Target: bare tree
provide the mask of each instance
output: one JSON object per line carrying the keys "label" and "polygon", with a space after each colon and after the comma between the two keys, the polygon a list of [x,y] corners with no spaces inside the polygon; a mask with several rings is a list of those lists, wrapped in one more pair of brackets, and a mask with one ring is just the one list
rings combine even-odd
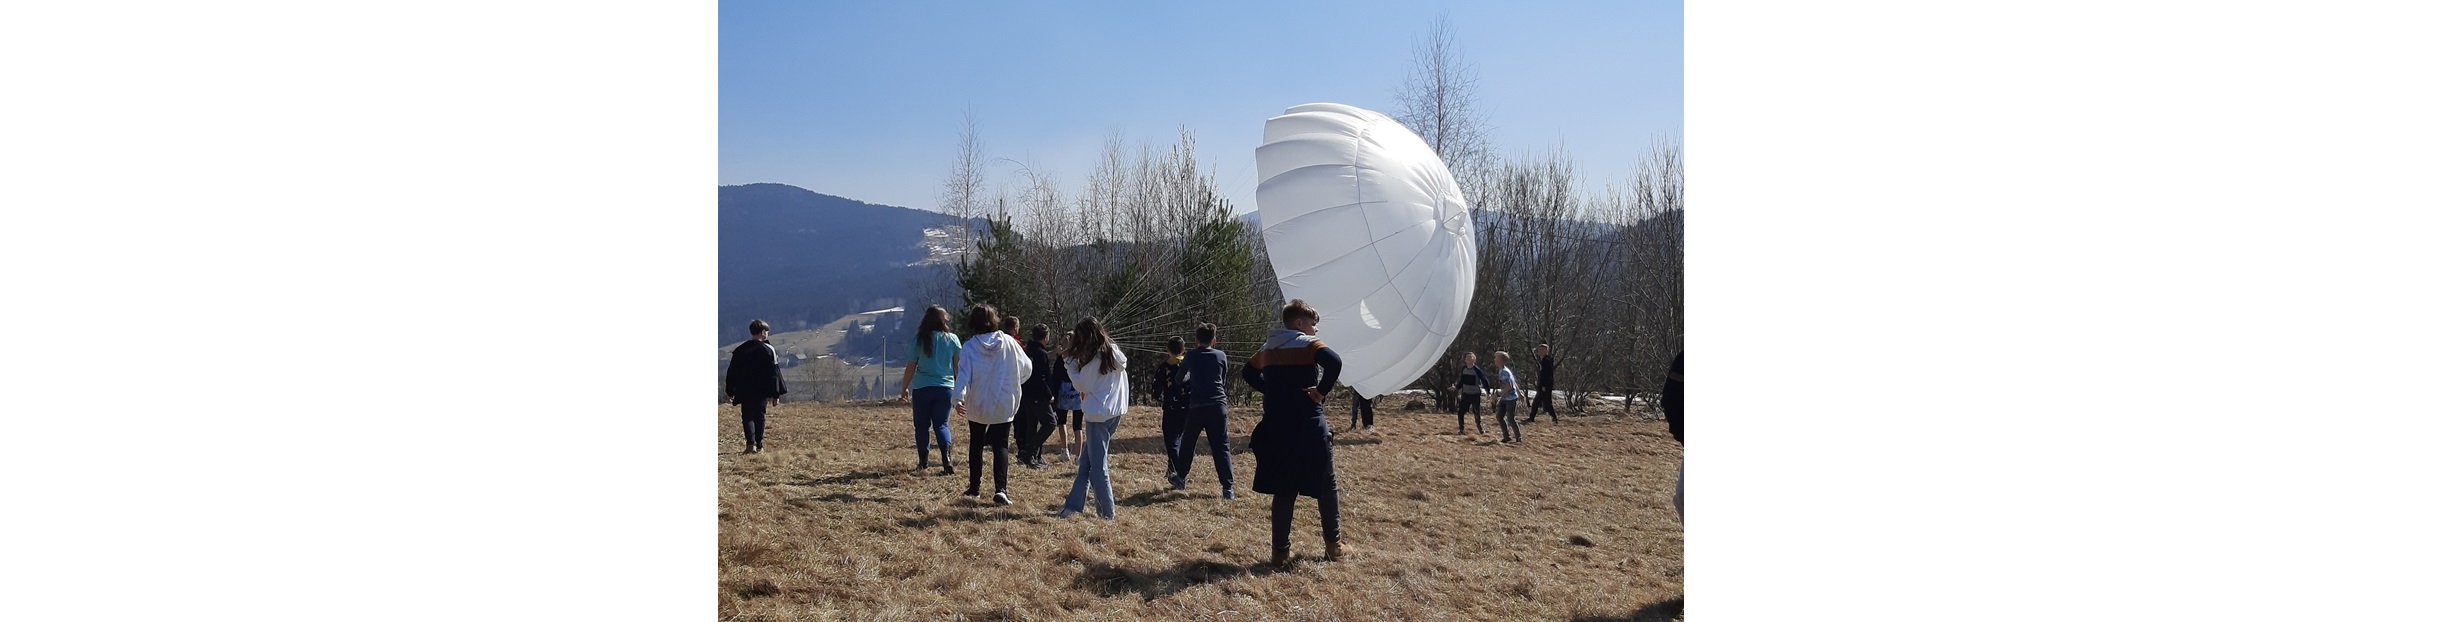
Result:
{"label": "bare tree", "polygon": [[1479,107],[1476,70],[1463,55],[1448,16],[1438,16],[1423,39],[1414,45],[1410,73],[1396,96],[1399,109],[1395,119],[1422,137],[1446,163],[1463,189],[1466,199],[1477,205],[1494,157],[1484,112]]}
{"label": "bare tree", "polygon": [[[987,179],[986,162],[978,135],[975,113],[964,112],[952,169],[946,178],[938,198],[939,211],[949,217],[950,223],[943,229],[949,236],[948,244],[960,255],[954,259],[964,259],[976,251],[976,220],[987,205],[986,187]],[[937,270],[927,277],[919,292],[930,301],[937,304],[960,300],[959,288],[951,270]]]}

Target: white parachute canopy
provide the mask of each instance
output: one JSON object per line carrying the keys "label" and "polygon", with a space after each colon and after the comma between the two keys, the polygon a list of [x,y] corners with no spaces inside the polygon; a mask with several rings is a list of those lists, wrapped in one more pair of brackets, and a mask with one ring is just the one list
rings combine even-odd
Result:
{"label": "white parachute canopy", "polygon": [[1386,115],[1342,104],[1317,103],[1297,106],[1268,121],[1255,159],[1259,183],[1255,196],[1268,255],[1285,299],[1303,299],[1322,314],[1317,334],[1343,359],[1341,381],[1366,398],[1403,388],[1433,366],[1458,333],[1474,293],[1476,270],[1474,227],[1467,206],[1448,168],[1422,139]]}

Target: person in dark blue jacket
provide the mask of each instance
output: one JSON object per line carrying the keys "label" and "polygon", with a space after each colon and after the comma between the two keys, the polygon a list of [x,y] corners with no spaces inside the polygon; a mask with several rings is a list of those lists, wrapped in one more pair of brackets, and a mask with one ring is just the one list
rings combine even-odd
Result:
{"label": "person in dark blue jacket", "polygon": [[[1043,323],[1033,326],[1023,346],[1024,353],[1032,365],[1032,374],[1023,381],[1021,397],[1021,409],[1016,420],[1017,454],[1023,466],[1033,469],[1045,468],[1042,451],[1045,442],[1055,427],[1053,411],[1053,372],[1045,342],[1049,334],[1049,327]],[[1007,330],[1016,333],[1018,322],[1007,315],[1005,322]]]}
{"label": "person in dark blue jacket", "polygon": [[1214,348],[1218,330],[1212,323],[1199,323],[1194,331],[1198,345],[1181,356],[1181,363],[1170,383],[1176,394],[1177,405],[1175,409],[1181,413],[1182,427],[1179,434],[1168,439],[1173,468],[1168,477],[1175,490],[1185,489],[1199,434],[1207,434],[1211,456],[1224,499],[1235,499],[1230,453],[1231,449],[1226,426],[1227,415],[1225,390],[1227,359],[1223,352]]}
{"label": "person in dark blue jacket", "polygon": [[1272,564],[1281,566],[1289,562],[1289,535],[1293,509],[1298,495],[1317,498],[1327,561],[1340,561],[1339,507],[1332,452],[1332,431],[1324,417],[1322,405],[1343,368],[1340,356],[1315,337],[1319,314],[1303,300],[1293,299],[1280,313],[1284,328],[1275,329],[1241,371],[1242,379],[1263,394],[1263,414],[1249,441],[1256,466],[1252,491],[1274,495],[1272,510]]}

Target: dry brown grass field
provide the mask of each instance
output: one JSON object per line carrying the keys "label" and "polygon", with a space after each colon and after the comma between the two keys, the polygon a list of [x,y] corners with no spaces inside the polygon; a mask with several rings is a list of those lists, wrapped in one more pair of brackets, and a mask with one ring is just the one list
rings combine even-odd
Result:
{"label": "dry brown grass field", "polygon": [[[1011,466],[1011,507],[961,496],[968,474],[966,425],[953,414],[956,476],[916,470],[908,405],[787,404],[770,412],[765,452],[743,455],[736,407],[720,408],[719,618],[730,620],[1671,620],[1682,616],[1683,535],[1671,502],[1680,450],[1661,423],[1612,414],[1524,424],[1527,444],[1498,444],[1495,435],[1454,435],[1452,416],[1380,407],[1376,434],[1342,430],[1348,412],[1333,409],[1345,555],[1341,562],[1324,561],[1314,500],[1302,498],[1296,513],[1291,566],[1269,566],[1269,497],[1247,491],[1252,464],[1244,446],[1256,409],[1236,407],[1229,415],[1239,499],[1222,500],[1203,442],[1185,492],[1164,484],[1158,413],[1145,405],[1127,413],[1113,442],[1112,473],[1117,519],[1053,517],[1071,483],[1073,464],[1055,459],[1042,471]],[[983,492],[992,494],[990,453]]]}

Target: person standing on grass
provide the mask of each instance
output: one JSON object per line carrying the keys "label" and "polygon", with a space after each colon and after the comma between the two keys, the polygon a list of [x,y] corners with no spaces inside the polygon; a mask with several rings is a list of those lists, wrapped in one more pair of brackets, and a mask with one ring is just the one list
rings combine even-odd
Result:
{"label": "person standing on grass", "polygon": [[1073,380],[1067,354],[1060,351],[1073,341],[1073,332],[1067,331],[1054,354],[1054,428],[1057,442],[1063,449],[1063,457],[1066,461],[1073,460],[1078,451],[1084,424],[1079,394]]}
{"label": "person standing on grass", "polygon": [[1549,346],[1545,344],[1540,344],[1534,349],[1539,361],[1535,387],[1536,393],[1528,412],[1527,420],[1534,422],[1537,415],[1543,409],[1549,414],[1551,423],[1560,423],[1560,419],[1556,414],[1552,399],[1555,364]]}
{"label": "person standing on grass", "polygon": [[1160,432],[1163,444],[1167,451],[1167,474],[1169,479],[1175,474],[1185,471],[1187,467],[1175,450],[1184,431],[1183,415],[1176,407],[1171,388],[1175,381],[1174,377],[1183,362],[1184,342],[1179,336],[1169,337],[1166,345],[1167,355],[1156,367],[1156,374],[1151,383],[1156,400],[1160,408]]}
{"label": "person standing on grass", "polygon": [[1248,443],[1255,459],[1254,492],[1274,495],[1271,513],[1273,564],[1280,567],[1289,562],[1289,536],[1293,510],[1298,495],[1317,498],[1326,557],[1330,561],[1340,561],[1339,502],[1333,459],[1332,430],[1323,417],[1323,404],[1343,368],[1339,355],[1315,337],[1319,314],[1303,300],[1293,299],[1281,311],[1283,327],[1274,330],[1241,371],[1242,380],[1263,394],[1263,414]]}
{"label": "person standing on grass", "polygon": [[[1051,380],[1053,376],[1045,344],[1049,329],[1044,323],[1033,326],[1028,341],[1023,343],[1023,351],[1031,365],[1031,374],[1023,381],[1020,410],[1017,416],[1015,430],[1018,455],[1023,466],[1032,469],[1044,468],[1042,449],[1047,436],[1053,430]],[[1018,323],[1015,318],[1007,316],[1004,320],[1005,325],[1016,333]]]}
{"label": "person standing on grass", "polygon": [[1012,503],[1007,491],[1008,459],[1006,449],[1012,421],[1019,411],[1022,385],[1032,371],[1031,364],[1018,341],[998,328],[997,310],[991,305],[980,304],[971,309],[966,327],[974,336],[962,347],[951,394],[956,397],[954,408],[968,420],[970,481],[964,496],[976,498],[980,493],[983,448],[992,447],[995,491],[993,500],[998,506]]}
{"label": "person standing on grass", "polygon": [[1178,358],[1182,361],[1172,380],[1176,392],[1183,425],[1181,434],[1169,440],[1168,449],[1175,469],[1168,474],[1174,490],[1184,490],[1199,436],[1203,431],[1208,437],[1211,456],[1224,500],[1235,499],[1230,453],[1231,449],[1226,424],[1227,416],[1225,382],[1227,359],[1224,353],[1214,348],[1218,330],[1212,323],[1199,323],[1194,334],[1199,345]]}
{"label": "person standing on grass", "polygon": [[769,404],[778,407],[780,396],[787,393],[781,378],[778,354],[769,342],[769,325],[760,318],[749,323],[751,338],[733,349],[725,375],[724,392],[727,400],[739,406],[745,441],[744,453],[760,453],[766,428],[766,414]]}
{"label": "person standing on grass", "polygon": [[[1660,404],[1665,413],[1671,437],[1677,442],[1679,447],[1683,445],[1683,430],[1684,426],[1683,407],[1683,353],[1678,351],[1671,364],[1666,383],[1661,391]],[[1683,514],[1684,476],[1682,463],[1679,459],[1677,485],[1673,500],[1680,519]]]}
{"label": "person standing on grass", "polygon": [[1484,373],[1477,363],[1477,356],[1475,352],[1465,353],[1463,369],[1452,389],[1457,390],[1457,434],[1467,434],[1466,422],[1478,423],[1478,434],[1484,435],[1484,422],[1479,418],[1482,393],[1488,382]]}
{"label": "person standing on grass", "polygon": [[1509,353],[1497,350],[1494,354],[1494,363],[1498,369],[1495,386],[1499,391],[1499,402],[1497,408],[1497,417],[1503,438],[1500,442],[1512,442],[1517,443],[1522,440],[1519,422],[1515,418],[1515,411],[1520,396],[1520,392],[1516,378],[1508,366],[1510,359]]}
{"label": "person standing on grass", "polygon": [[1374,410],[1373,406],[1374,398],[1363,397],[1354,390],[1352,394],[1352,409],[1351,422],[1348,429],[1362,429],[1374,433],[1373,418]]}
{"label": "person standing on grass", "polygon": [[1097,319],[1090,317],[1081,320],[1073,332],[1066,356],[1072,377],[1076,380],[1086,423],[1073,486],[1058,517],[1067,517],[1084,510],[1090,488],[1094,487],[1099,515],[1109,519],[1115,517],[1108,463],[1110,442],[1129,403],[1127,360],[1119,346],[1110,339]]}
{"label": "person standing on grass", "polygon": [[950,389],[954,382],[956,356],[961,343],[949,330],[949,312],[937,305],[930,305],[925,311],[916,333],[911,351],[912,359],[906,367],[900,398],[912,404],[918,463],[916,470],[928,469],[928,437],[931,430],[942,457],[942,474],[954,474],[950,459],[951,434],[947,421],[952,408]]}

